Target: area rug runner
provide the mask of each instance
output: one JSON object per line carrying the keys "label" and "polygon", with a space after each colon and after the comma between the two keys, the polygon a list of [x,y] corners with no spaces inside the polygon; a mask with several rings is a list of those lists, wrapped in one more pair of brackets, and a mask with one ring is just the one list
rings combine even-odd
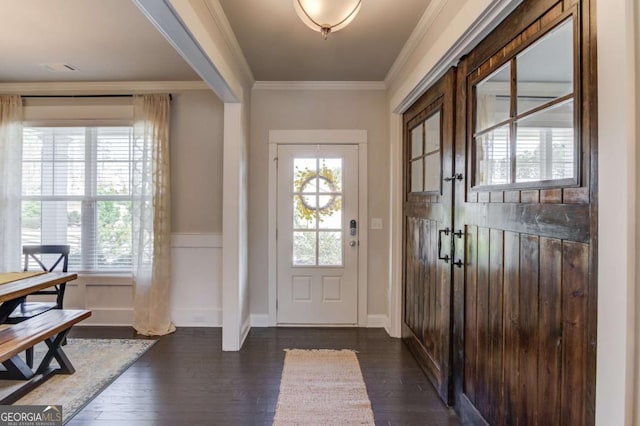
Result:
{"label": "area rug runner", "polygon": [[291,349],[286,352],[275,416],[273,424],[277,426],[290,425],[374,425],[374,418],[356,354],[350,350],[307,350]]}
{"label": "area rug runner", "polygon": [[[63,424],[67,421],[96,396],[101,391],[114,380],[156,342],[152,340],[121,339],[68,339],[67,345],[62,348],[76,369],[76,373],[69,375],[56,375],[17,401],[14,405],[62,405],[63,417]],[[36,345],[34,356],[34,365],[38,365],[46,351],[45,344]],[[0,389],[16,385],[12,381],[0,380]]]}

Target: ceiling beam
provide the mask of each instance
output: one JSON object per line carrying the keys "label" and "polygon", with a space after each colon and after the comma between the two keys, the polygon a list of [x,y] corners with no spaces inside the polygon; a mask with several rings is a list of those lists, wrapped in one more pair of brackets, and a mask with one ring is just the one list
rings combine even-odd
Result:
{"label": "ceiling beam", "polygon": [[136,5],[149,20],[194,70],[218,96],[224,102],[241,102],[243,98],[243,87],[222,53],[224,47],[210,37],[190,2],[181,1],[172,3],[171,0],[133,0]]}

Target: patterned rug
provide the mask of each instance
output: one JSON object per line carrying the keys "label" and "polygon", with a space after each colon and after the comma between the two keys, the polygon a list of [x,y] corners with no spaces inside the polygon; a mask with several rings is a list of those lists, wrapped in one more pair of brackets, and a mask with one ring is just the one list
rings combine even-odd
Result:
{"label": "patterned rug", "polygon": [[[81,409],[122,373],[147,350],[154,344],[155,340],[115,339],[68,339],[67,345],[62,348],[76,369],[75,373],[71,375],[55,375],[47,381],[16,402],[14,405],[63,405],[63,423],[67,422]],[[38,365],[46,350],[45,344],[38,344],[36,348],[34,357],[35,361],[34,365]],[[11,381],[0,380],[0,389],[11,385]]]}
{"label": "patterned rug", "polygon": [[293,349],[286,352],[275,417],[273,424],[278,426],[291,425],[374,425],[374,418],[356,354],[350,350],[305,350]]}

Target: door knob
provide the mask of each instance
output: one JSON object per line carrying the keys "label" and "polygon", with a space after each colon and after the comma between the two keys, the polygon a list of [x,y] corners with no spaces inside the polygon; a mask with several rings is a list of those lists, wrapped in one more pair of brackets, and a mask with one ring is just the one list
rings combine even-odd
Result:
{"label": "door knob", "polygon": [[349,246],[354,247],[356,246],[356,241],[353,241],[353,240],[349,242]]}

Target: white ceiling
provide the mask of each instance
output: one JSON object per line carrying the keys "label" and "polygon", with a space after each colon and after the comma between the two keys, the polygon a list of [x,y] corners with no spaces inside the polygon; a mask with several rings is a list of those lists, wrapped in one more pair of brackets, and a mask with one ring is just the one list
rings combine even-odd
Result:
{"label": "white ceiling", "polygon": [[[0,28],[0,82],[75,81],[183,81],[199,80],[198,76],[142,14],[131,0],[0,0],[0,14],[3,18]],[[79,71],[68,73],[53,73],[45,70],[38,64],[64,62],[76,67]]]}
{"label": "white ceiling", "polygon": [[219,0],[257,81],[379,81],[383,80],[431,0],[363,0],[361,9],[351,24],[341,31],[329,35],[326,41],[321,35],[305,26],[295,13],[293,0]]}
{"label": "white ceiling", "polygon": [[[4,18],[0,30],[0,83],[20,82],[129,81],[198,81],[199,77],[130,0],[0,0],[0,15]],[[403,0],[400,8],[397,0],[364,0],[360,12],[348,27],[329,36],[328,40],[305,26],[295,13],[292,0],[219,0],[256,80],[267,81],[382,81],[431,0]],[[77,68],[76,72],[53,73],[40,66],[45,63],[65,63]]]}

